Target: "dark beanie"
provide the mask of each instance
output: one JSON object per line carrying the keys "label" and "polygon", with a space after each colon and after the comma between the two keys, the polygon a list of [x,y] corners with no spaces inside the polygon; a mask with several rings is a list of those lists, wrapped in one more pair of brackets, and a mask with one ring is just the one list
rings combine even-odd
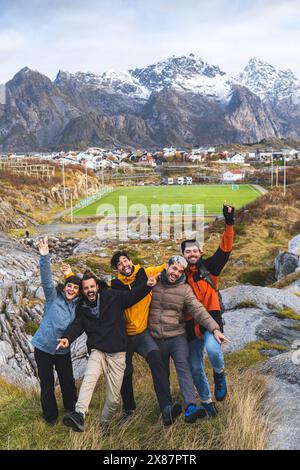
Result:
{"label": "dark beanie", "polygon": [[65,280],[64,286],[65,286],[69,283],[71,283],[79,286],[80,288],[81,284],[81,279],[76,275],[72,275],[70,276],[66,279]]}

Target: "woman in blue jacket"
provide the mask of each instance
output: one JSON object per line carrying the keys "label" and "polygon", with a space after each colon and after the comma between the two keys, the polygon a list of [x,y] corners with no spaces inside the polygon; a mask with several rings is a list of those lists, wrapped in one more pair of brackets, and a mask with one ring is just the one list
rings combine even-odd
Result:
{"label": "woman in blue jacket", "polygon": [[44,419],[48,425],[53,425],[57,424],[58,412],[55,393],[54,367],[56,370],[60,385],[65,409],[70,412],[74,411],[77,396],[72,366],[70,348],[57,350],[57,341],[75,317],[75,309],[79,299],[81,281],[79,277],[73,275],[67,278],[63,288],[55,287],[52,277],[48,244],[46,240],[39,240],[38,247],[40,254],[40,269],[42,286],[44,291],[46,301],[44,311],[43,318],[37,331],[32,339],[32,343],[35,349],[34,354],[37,365],[41,389],[41,402]]}

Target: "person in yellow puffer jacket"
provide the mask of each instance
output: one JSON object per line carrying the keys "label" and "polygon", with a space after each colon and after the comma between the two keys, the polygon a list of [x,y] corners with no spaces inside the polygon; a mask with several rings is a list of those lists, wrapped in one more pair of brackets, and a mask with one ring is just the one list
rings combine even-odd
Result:
{"label": "person in yellow puffer jacket", "polygon": [[[143,299],[131,307],[126,309],[124,312],[128,336],[128,344],[126,356],[126,366],[121,391],[121,395],[123,403],[123,414],[118,424],[122,424],[130,418],[136,408],[132,381],[133,375],[133,354],[137,353],[141,356],[146,359],[151,371],[154,388],[162,414],[164,425],[172,424],[176,418],[181,412],[181,404],[172,402],[168,376],[168,372],[163,362],[160,350],[147,329],[150,305],[152,298],[152,292]],[[153,266],[144,268],[139,265],[134,265],[130,259],[129,255],[123,251],[118,251],[111,257],[111,266],[118,271],[117,278],[112,279],[110,288],[120,290],[126,290],[134,288],[146,280],[150,275],[154,277],[158,275],[165,269],[166,265]]]}

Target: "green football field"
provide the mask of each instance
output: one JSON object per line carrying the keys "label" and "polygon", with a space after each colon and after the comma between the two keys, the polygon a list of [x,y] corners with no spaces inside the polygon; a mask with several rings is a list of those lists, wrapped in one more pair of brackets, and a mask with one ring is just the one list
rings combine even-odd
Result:
{"label": "green football field", "polygon": [[225,199],[229,204],[239,208],[248,203],[254,200],[262,194],[251,185],[238,185],[238,190],[233,190],[231,184],[220,185],[160,186],[147,186],[125,187],[116,188],[113,192],[109,193],[103,197],[88,206],[78,210],[74,211],[74,215],[82,217],[87,216],[95,216],[99,205],[104,204],[110,204],[114,206],[117,214],[119,213],[119,196],[127,196],[127,208],[134,204],[144,204],[150,213],[151,204],[204,204],[204,213],[208,215],[212,214],[215,215],[222,213],[222,206]]}

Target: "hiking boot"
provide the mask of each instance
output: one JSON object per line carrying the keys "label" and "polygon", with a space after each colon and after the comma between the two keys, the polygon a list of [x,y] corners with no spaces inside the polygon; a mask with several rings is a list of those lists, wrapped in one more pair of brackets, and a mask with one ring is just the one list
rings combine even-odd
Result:
{"label": "hiking boot", "polygon": [[63,417],[63,424],[66,426],[71,427],[73,431],[79,432],[83,432],[84,430],[84,415],[81,413],[75,411]]}
{"label": "hiking boot", "polygon": [[123,410],[122,414],[119,420],[118,421],[118,425],[121,426],[123,425],[127,422],[133,417],[135,410]]}
{"label": "hiking boot", "polygon": [[217,409],[214,403],[213,402],[207,403],[201,402],[202,406],[205,408],[207,415],[207,417],[216,417],[218,413]]}
{"label": "hiking boot", "polygon": [[188,405],[185,411],[185,422],[190,423],[195,423],[197,419],[202,419],[206,417],[206,410],[202,405],[198,406],[195,405],[195,404],[192,404]]}
{"label": "hiking boot", "polygon": [[217,401],[223,401],[225,398],[227,394],[227,388],[225,372],[218,373],[214,371],[213,373],[214,377],[214,381],[215,385],[214,389],[215,397]]}
{"label": "hiking boot", "polygon": [[182,410],[181,404],[177,402],[171,405],[167,405],[163,410],[162,413],[162,418],[164,426],[168,426],[174,423],[177,417],[181,414]]}

